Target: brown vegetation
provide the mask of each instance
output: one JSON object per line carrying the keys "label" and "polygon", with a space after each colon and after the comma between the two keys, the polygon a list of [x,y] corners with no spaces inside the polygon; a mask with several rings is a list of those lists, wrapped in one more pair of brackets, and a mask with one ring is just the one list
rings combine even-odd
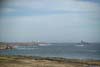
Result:
{"label": "brown vegetation", "polygon": [[90,60],[92,61],[88,60],[90,61],[86,61],[80,60],[82,61],[75,59],[68,59],[60,58],[52,57],[54,58],[46,57],[48,58],[38,57],[29,57],[19,56],[21,57],[17,56],[0,56],[0,67],[100,67],[100,61],[98,61]]}

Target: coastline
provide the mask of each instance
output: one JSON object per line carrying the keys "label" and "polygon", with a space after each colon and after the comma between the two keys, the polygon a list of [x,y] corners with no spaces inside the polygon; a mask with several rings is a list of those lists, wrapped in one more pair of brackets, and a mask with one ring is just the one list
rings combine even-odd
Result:
{"label": "coastline", "polygon": [[74,59],[70,59],[58,57],[47,57],[33,56],[23,56],[17,55],[19,56],[12,56],[6,55],[4,56],[0,56],[0,67],[100,67],[100,60],[86,60]]}

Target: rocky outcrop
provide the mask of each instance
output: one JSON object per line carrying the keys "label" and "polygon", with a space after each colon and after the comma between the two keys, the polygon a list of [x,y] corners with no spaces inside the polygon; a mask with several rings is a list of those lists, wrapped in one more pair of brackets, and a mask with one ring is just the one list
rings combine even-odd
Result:
{"label": "rocky outcrop", "polygon": [[0,50],[12,49],[14,48],[12,46],[4,45],[0,45]]}

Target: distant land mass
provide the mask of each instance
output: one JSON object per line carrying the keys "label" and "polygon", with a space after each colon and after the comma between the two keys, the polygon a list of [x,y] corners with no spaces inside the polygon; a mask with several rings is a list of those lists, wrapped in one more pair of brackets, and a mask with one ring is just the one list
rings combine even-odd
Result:
{"label": "distant land mass", "polygon": [[57,43],[53,43],[41,42],[0,42],[0,49],[14,49],[16,45],[17,46],[45,46],[51,44],[59,44],[57,45],[62,44],[76,44],[83,45],[96,44],[94,43],[86,42],[82,40],[80,40],[82,41],[77,43],[73,42],[67,42]]}

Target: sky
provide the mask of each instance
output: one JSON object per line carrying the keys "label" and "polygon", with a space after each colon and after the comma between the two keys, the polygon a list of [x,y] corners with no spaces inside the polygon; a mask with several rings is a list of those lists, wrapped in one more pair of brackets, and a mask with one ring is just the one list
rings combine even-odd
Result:
{"label": "sky", "polygon": [[82,40],[89,42],[100,42],[100,14],[99,16],[100,10],[100,0],[0,0],[0,41],[3,42],[28,42],[35,41],[52,42],[79,42]]}

